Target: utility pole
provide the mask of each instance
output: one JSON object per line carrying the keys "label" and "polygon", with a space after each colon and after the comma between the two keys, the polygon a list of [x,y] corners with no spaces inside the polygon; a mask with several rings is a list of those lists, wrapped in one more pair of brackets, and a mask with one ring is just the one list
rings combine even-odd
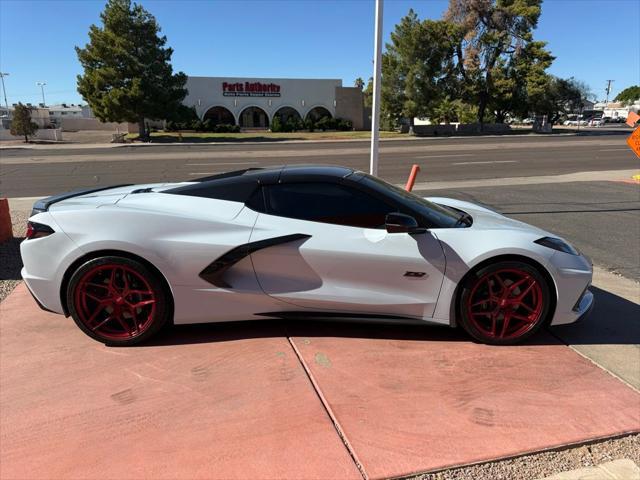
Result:
{"label": "utility pole", "polygon": [[607,82],[606,95],[605,108],[608,103],[609,99],[609,95],[611,91],[611,84],[615,81],[611,79],[612,80],[606,80]]}
{"label": "utility pole", "polygon": [[382,39],[383,32],[382,28],[383,22],[383,0],[375,0],[375,22],[374,53],[374,66],[373,85],[371,139],[370,166],[370,174],[376,176],[378,175],[379,128],[380,122],[380,104],[381,82],[381,61]]}
{"label": "utility pole", "polygon": [[9,76],[9,73],[6,73],[0,72],[0,77],[4,96],[5,106],[7,110],[7,118],[9,118],[9,109],[7,99],[6,90],[4,82],[4,77]]}
{"label": "utility pole", "polygon": [[44,90],[44,86],[46,86],[46,82],[36,82],[36,85],[41,87],[42,96],[42,100],[43,106],[46,106]]}

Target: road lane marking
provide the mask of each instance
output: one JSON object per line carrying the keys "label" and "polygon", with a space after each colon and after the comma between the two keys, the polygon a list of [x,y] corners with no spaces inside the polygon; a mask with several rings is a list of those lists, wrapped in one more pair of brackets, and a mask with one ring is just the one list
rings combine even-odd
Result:
{"label": "road lane marking", "polygon": [[437,154],[433,155],[421,156],[414,157],[420,159],[436,158],[457,157],[465,157],[472,156],[475,154]]}
{"label": "road lane marking", "polygon": [[630,149],[626,148],[613,148],[611,149],[599,149],[598,152],[619,151],[627,151]]}
{"label": "road lane marking", "polygon": [[472,162],[474,161],[468,162],[457,162],[451,164],[453,165],[468,165],[485,164],[489,164],[510,163],[519,163],[519,161],[511,160],[504,160],[502,161],[480,161]]}
{"label": "road lane marking", "polygon": [[260,163],[256,161],[254,162],[220,162],[198,163],[189,163],[183,164],[186,166],[207,166],[228,165],[255,165]]}

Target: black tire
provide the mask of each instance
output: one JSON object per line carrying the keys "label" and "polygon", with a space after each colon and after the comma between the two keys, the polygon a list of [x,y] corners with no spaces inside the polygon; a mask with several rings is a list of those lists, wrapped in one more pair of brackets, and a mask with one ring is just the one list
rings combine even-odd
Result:
{"label": "black tire", "polygon": [[66,293],[67,305],[72,318],[81,330],[90,337],[109,346],[128,346],[143,342],[158,332],[165,324],[169,323],[172,313],[170,294],[165,288],[157,274],[140,262],[127,258],[115,256],[106,256],[90,260],[80,266],[71,276]]}
{"label": "black tire", "polygon": [[550,313],[552,299],[548,282],[538,269],[528,263],[519,261],[503,261],[488,265],[472,273],[465,279],[458,297],[458,310],[460,323],[467,333],[476,340],[483,343],[495,345],[510,345],[522,342],[536,333],[545,323]]}

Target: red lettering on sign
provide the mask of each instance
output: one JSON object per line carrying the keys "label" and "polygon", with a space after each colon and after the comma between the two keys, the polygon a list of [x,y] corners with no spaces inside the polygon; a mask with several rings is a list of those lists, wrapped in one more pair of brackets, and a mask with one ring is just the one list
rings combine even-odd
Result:
{"label": "red lettering on sign", "polygon": [[272,83],[251,82],[245,81],[244,83],[240,82],[234,83],[223,82],[222,85],[223,93],[228,94],[227,96],[238,96],[237,94],[246,92],[249,94],[240,96],[280,96],[280,85]]}

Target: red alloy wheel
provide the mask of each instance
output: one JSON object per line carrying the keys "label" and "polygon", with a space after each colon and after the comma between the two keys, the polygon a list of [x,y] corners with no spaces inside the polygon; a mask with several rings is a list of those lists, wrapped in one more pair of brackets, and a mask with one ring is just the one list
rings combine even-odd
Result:
{"label": "red alloy wheel", "polygon": [[79,319],[86,328],[95,334],[107,340],[124,340],[137,337],[146,331],[153,323],[156,307],[156,293],[151,287],[146,279],[134,269],[126,265],[116,264],[106,264],[96,266],[85,273],[79,281],[74,293],[74,306]]}
{"label": "red alloy wheel", "polygon": [[531,330],[542,320],[544,305],[543,291],[539,281],[526,271],[515,268],[497,270],[486,274],[477,281],[468,298],[466,307],[469,320],[478,331],[490,339],[507,340],[515,340]]}

